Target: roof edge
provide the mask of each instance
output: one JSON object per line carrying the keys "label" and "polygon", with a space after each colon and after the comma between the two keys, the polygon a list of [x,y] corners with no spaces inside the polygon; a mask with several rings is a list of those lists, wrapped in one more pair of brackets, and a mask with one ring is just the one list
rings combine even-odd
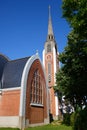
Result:
{"label": "roof edge", "polygon": [[36,53],[36,54],[32,56],[28,59],[26,63],[22,74],[21,87],[20,101],[20,109],[19,114],[20,116],[24,116],[25,114],[25,107],[26,93],[26,87],[27,81],[28,73],[33,62],[37,59],[41,60],[40,59],[38,53]]}
{"label": "roof edge", "polygon": [[4,57],[7,61],[10,61],[10,58],[5,55],[1,53],[0,54],[0,55]]}

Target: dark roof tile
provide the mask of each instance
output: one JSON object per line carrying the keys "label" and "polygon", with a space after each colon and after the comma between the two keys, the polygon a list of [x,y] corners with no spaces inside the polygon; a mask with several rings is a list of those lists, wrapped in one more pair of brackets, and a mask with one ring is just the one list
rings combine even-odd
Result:
{"label": "dark roof tile", "polygon": [[2,88],[8,88],[19,87],[21,84],[21,80],[24,67],[27,61],[30,57],[26,57],[26,58],[19,59],[7,62],[4,68],[3,74],[2,77]]}

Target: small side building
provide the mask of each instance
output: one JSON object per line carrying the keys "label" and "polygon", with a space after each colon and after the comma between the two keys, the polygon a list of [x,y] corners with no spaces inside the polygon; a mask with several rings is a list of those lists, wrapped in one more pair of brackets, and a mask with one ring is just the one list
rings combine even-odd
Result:
{"label": "small side building", "polygon": [[49,116],[48,93],[48,89],[45,77],[43,66],[39,57],[38,54],[32,56],[14,60],[10,60],[5,56],[2,54],[0,54],[0,127],[17,127],[21,129],[24,129],[25,127],[37,125],[48,124],[49,122]]}

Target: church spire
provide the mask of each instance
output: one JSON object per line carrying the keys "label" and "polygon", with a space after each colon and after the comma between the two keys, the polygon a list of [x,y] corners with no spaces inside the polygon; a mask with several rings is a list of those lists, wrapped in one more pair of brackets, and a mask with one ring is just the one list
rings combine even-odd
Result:
{"label": "church spire", "polygon": [[52,26],[51,13],[51,7],[49,5],[49,15],[48,28],[48,38],[46,38],[50,40],[54,39],[53,29]]}

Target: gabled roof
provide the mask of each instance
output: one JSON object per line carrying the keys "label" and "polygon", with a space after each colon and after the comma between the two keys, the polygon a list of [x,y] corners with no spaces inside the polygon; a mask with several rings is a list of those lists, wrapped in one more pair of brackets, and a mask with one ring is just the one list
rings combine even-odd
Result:
{"label": "gabled roof", "polygon": [[2,89],[7,88],[20,87],[21,85],[21,81],[23,70],[27,61],[30,57],[26,57],[24,58],[23,58],[15,60],[9,61],[5,64],[2,77],[1,82]]}

